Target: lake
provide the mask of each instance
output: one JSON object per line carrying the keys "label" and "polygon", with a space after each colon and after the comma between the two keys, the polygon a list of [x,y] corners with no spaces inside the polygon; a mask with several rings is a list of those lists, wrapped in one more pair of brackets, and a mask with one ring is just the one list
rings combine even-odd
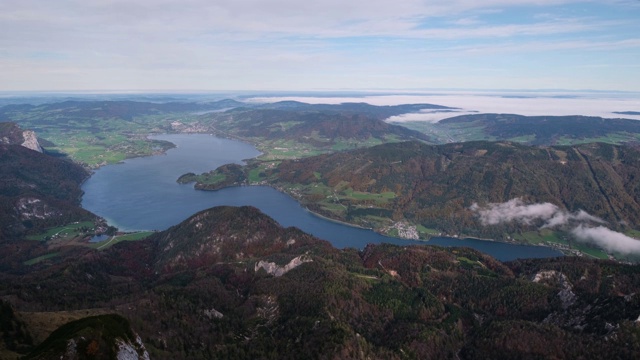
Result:
{"label": "lake", "polygon": [[330,242],[338,248],[352,247],[361,249],[368,243],[391,243],[400,245],[427,244],[446,246],[465,246],[477,249],[504,261],[520,258],[536,258],[562,256],[559,251],[546,247],[509,244],[471,239],[459,239],[440,237],[424,242],[387,237],[369,230],[349,226],[318,217],[304,208],[293,198],[270,187],[264,186],[248,186],[227,188],[217,191],[198,191],[193,189],[193,184],[179,184],[175,181],[181,175],[188,172],[199,173],[206,172],[228,163],[241,163],[245,159],[256,157],[261,153],[250,145],[236,141],[202,134],[157,135],[152,138],[172,142],[177,146],[163,155],[129,159],[122,163],[99,168],[83,185],[82,207],[106,219],[108,223],[124,231],[149,230],[163,230],[182,221],[197,212],[214,206],[225,205],[237,206],[250,205],[256,207],[286,227],[293,226]]}

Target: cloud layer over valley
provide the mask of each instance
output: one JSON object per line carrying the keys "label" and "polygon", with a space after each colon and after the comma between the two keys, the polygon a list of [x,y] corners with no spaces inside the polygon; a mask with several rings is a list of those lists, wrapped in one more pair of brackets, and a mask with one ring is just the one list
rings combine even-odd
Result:
{"label": "cloud layer over valley", "polygon": [[481,206],[475,202],[470,208],[478,217],[482,225],[487,226],[513,222],[529,225],[537,225],[540,229],[549,228],[567,231],[579,241],[595,245],[609,252],[619,253],[624,255],[633,254],[640,254],[640,241],[623,234],[604,227],[605,221],[582,210],[571,212],[566,211],[551,203],[525,204],[519,197],[504,203],[491,203]]}

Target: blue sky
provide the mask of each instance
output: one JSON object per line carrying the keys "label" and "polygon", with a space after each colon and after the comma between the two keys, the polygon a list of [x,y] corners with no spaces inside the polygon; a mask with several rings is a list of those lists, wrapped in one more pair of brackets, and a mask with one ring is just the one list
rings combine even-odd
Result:
{"label": "blue sky", "polygon": [[431,0],[317,0],[313,2],[294,0],[140,0],[55,0],[5,0],[0,3],[0,90],[151,90],[353,90],[384,89],[389,90],[462,88],[469,89],[547,89],[640,91],[640,0],[565,1],[561,0]]}

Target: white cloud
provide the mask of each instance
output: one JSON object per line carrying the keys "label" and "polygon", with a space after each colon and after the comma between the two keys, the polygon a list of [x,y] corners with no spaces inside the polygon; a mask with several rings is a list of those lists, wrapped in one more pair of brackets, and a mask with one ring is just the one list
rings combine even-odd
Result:
{"label": "white cloud", "polygon": [[[141,82],[154,83],[163,77],[178,87],[244,89],[267,87],[286,89],[300,88],[444,87],[506,87],[544,88],[563,79],[550,73],[546,78],[531,73],[521,80],[513,72],[520,60],[506,66],[496,63],[496,68],[513,70],[495,76],[486,73],[476,57],[499,57],[498,61],[507,63],[505,56],[519,57],[524,50],[539,57],[538,48],[554,51],[553,46],[564,49],[590,49],[599,51],[637,49],[638,45],[629,26],[607,18],[526,16],[526,22],[504,16],[494,23],[490,17],[525,5],[547,13],[545,6],[581,3],[577,0],[470,1],[376,0],[324,0],[309,2],[294,0],[139,0],[135,1],[113,0],[78,1],[8,0],[0,4],[0,60],[16,59],[26,64],[34,62],[50,67],[77,69],[71,82],[96,80],[96,86],[115,88],[136,71]],[[26,65],[11,74],[0,72],[0,88],[25,90],[37,84],[49,83],[64,88],[65,81],[46,73],[30,74],[31,67]],[[629,76],[607,77],[607,83],[598,87],[600,81],[585,83],[580,74],[564,73],[573,78],[566,88],[632,89],[638,86]],[[199,76],[181,78],[183,71],[189,72],[199,70]],[[457,69],[440,72],[436,66],[446,64]],[[46,57],[65,58],[64,62],[51,62]],[[621,35],[611,35],[618,25],[622,27]],[[598,37],[583,35],[593,33],[607,35]],[[536,71],[542,71],[543,65],[535,64]],[[110,70],[97,74],[95,68]],[[40,52],[44,57],[33,56],[34,51]],[[617,67],[624,60],[616,60]]]}
{"label": "white cloud", "polygon": [[555,92],[501,92],[445,91],[432,91],[424,94],[382,95],[372,95],[360,97],[316,97],[304,96],[268,97],[258,97],[247,100],[257,102],[272,102],[290,100],[312,103],[337,104],[348,102],[365,102],[375,105],[390,105],[428,103],[442,105],[459,109],[457,113],[437,112],[427,112],[402,115],[388,119],[391,122],[421,121],[434,122],[454,116],[478,113],[493,113],[516,114],[528,116],[557,116],[572,115],[595,116],[606,118],[617,118],[622,117],[640,120],[640,116],[615,114],[616,111],[640,111],[640,95],[636,93],[613,93]]}
{"label": "white cloud", "polygon": [[469,208],[478,215],[483,225],[497,225],[502,223],[517,222],[527,225],[531,225],[536,222],[543,222],[541,228],[571,228],[570,233],[579,241],[595,245],[609,252],[624,254],[640,254],[640,241],[602,226],[593,227],[589,224],[606,223],[601,219],[582,210],[572,213],[566,211],[550,203],[526,204],[517,198],[504,203],[491,203],[481,207],[475,203]]}
{"label": "white cloud", "polygon": [[640,240],[635,239],[621,233],[613,231],[603,226],[595,227],[588,227],[584,225],[579,225],[570,232],[579,240],[593,244],[604,249],[609,252],[618,253],[625,255],[632,254],[640,254]]}
{"label": "white cloud", "polygon": [[594,222],[603,223],[604,221],[581,210],[575,213],[568,212],[551,203],[525,204],[520,198],[516,198],[504,203],[490,203],[482,207],[475,203],[469,208],[479,216],[480,220],[483,225],[494,225],[511,222],[518,222],[526,225],[530,225],[539,221],[543,222],[542,228],[563,226],[575,221],[582,222]]}

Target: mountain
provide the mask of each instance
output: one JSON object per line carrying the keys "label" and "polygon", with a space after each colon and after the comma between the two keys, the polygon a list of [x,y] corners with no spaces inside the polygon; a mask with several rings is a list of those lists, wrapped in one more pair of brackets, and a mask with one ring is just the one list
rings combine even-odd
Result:
{"label": "mountain", "polygon": [[451,110],[455,108],[431,104],[406,104],[386,106],[378,106],[365,103],[318,104],[311,104],[294,101],[282,101],[280,102],[258,105],[257,108],[262,109],[289,110],[309,112],[338,113],[356,115],[361,115],[381,120],[387,119],[392,116],[410,113],[417,113],[424,110]]}
{"label": "mountain", "polygon": [[33,340],[24,322],[15,312],[12,306],[8,303],[0,299],[0,340],[0,358],[4,359],[17,358],[19,353],[23,353],[29,350],[33,345]]}
{"label": "mountain", "polygon": [[[96,217],[79,206],[82,193],[80,185],[90,174],[84,169],[73,163],[31,150],[21,145],[15,145],[9,144],[0,144],[0,239],[19,236],[32,231],[36,231],[48,227],[66,224],[73,221],[77,221],[94,219]],[[2,137],[6,138],[18,138],[22,132],[15,124],[0,123],[3,131],[10,129],[10,134]]]}
{"label": "mountain", "polygon": [[128,321],[120,316],[113,314],[88,317],[65,324],[56,330],[43,342],[22,359],[67,359],[71,360],[90,359],[149,359],[149,355],[140,338],[132,329]]}
{"label": "mountain", "polygon": [[168,269],[187,268],[192,267],[196,264],[205,264],[229,261],[235,258],[256,258],[266,256],[275,253],[292,253],[298,255],[303,250],[307,251],[316,246],[330,247],[329,243],[323,243],[296,228],[283,228],[272,219],[261,213],[258,209],[251,207],[219,207],[214,211],[206,210],[194,215],[182,223],[151,237],[150,241],[157,241],[158,250],[155,267],[159,269]]}
{"label": "mountain", "polygon": [[577,116],[526,116],[511,114],[476,114],[452,117],[442,120],[433,126],[435,130],[450,134],[456,141],[481,140],[516,141],[533,145],[566,145],[600,141],[617,144],[626,143],[638,143],[640,139],[640,121],[628,119],[607,119],[599,117]]}
{"label": "mountain", "polygon": [[0,144],[13,145],[20,145],[32,150],[40,152],[44,152],[43,151],[34,132],[30,130],[22,130],[17,124],[9,122],[0,122]]}
{"label": "mountain", "polygon": [[120,316],[90,317],[65,325],[32,350],[31,354],[57,354],[74,340],[77,354],[94,349],[112,349],[117,336],[134,345],[142,343],[152,359],[244,358],[285,359],[302,358],[325,359],[484,358],[636,358],[640,353],[640,328],[636,321],[640,312],[640,266],[576,258],[541,259],[502,263],[475,250],[418,246],[371,245],[360,251],[353,249],[339,250],[294,228],[284,229],[254,208],[217,207],[197,214],[175,227],[138,242],[123,242],[101,252],[85,248],[56,262],[44,262],[20,275],[0,271],[0,296],[10,300],[18,317],[56,320],[56,314],[66,311],[93,313],[107,309]]}
{"label": "mountain", "polygon": [[63,119],[67,122],[71,119],[111,119],[115,118],[130,121],[139,116],[159,114],[207,111],[226,109],[245,105],[243,103],[232,100],[224,100],[213,102],[198,103],[192,102],[152,102],[119,100],[117,101],[69,100],[60,102],[36,105],[8,105],[0,108],[0,118],[10,119],[14,121],[28,121],[32,124],[41,123],[45,124],[55,119]]}
{"label": "mountain", "polygon": [[268,153],[287,154],[293,151],[293,156],[308,156],[314,153],[348,149],[396,141],[416,139],[429,140],[427,136],[421,133],[401,126],[389,124],[376,117],[367,116],[349,111],[318,111],[284,110],[280,109],[236,109],[221,113],[205,114],[199,122],[209,127],[214,131],[250,141]]}
{"label": "mountain", "polygon": [[599,143],[560,147],[535,147],[506,142],[471,142],[432,146],[415,141],[380,145],[374,147],[279,162],[255,162],[243,168],[230,165],[200,176],[191,175],[180,178],[181,182],[198,181],[195,188],[212,190],[235,184],[266,183],[288,192],[311,210],[332,218],[374,228],[382,232],[398,231],[399,223],[405,222],[428,229],[433,233],[462,234],[504,240],[508,235],[538,229],[545,224],[541,221],[526,221],[514,216],[512,220],[488,225],[479,215],[484,207],[516,201],[526,204],[546,204],[559,214],[567,214],[561,225],[568,223],[575,212],[583,211],[599,219],[591,218],[616,230],[626,231],[640,222],[640,189],[636,180],[640,177],[640,152],[634,148]]}

